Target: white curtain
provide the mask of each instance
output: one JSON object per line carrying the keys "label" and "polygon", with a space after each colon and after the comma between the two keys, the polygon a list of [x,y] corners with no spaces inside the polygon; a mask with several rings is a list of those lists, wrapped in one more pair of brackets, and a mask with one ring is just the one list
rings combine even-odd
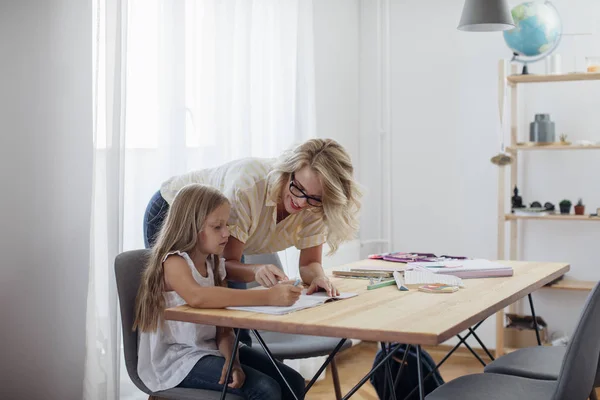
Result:
{"label": "white curtain", "polygon": [[84,399],[137,399],[127,377],[121,381],[126,388],[119,389],[120,366],[120,320],[114,280],[113,261],[118,252],[143,247],[142,220],[147,203],[162,181],[175,174],[215,166],[230,160],[247,156],[274,157],[291,145],[315,136],[314,73],[312,12],[312,0],[95,0],[95,105],[95,139],[96,147],[91,245],[92,252],[88,301],[86,375],[84,389]]}

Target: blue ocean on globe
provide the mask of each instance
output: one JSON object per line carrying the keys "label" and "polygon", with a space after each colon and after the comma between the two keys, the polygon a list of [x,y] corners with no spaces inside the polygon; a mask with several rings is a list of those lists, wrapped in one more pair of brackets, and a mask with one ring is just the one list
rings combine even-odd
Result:
{"label": "blue ocean on globe", "polygon": [[503,32],[504,39],[509,48],[515,53],[525,59],[535,60],[540,59],[550,54],[557,46],[560,40],[562,32],[562,26],[559,14],[554,6],[548,1],[543,2],[537,1],[530,1],[515,6],[511,11],[516,27],[512,29]]}

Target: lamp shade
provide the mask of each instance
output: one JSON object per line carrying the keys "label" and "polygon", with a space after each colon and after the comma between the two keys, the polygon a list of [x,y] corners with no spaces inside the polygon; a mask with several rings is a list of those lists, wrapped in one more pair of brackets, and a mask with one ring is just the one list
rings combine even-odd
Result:
{"label": "lamp shade", "polygon": [[509,30],[515,28],[515,25],[508,4],[506,0],[465,0],[461,18],[458,28],[459,30],[476,32],[497,31]]}

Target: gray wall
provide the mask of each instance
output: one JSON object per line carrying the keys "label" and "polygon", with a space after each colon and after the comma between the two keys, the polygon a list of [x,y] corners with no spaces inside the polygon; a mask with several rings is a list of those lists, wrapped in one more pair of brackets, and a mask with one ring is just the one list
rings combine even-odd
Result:
{"label": "gray wall", "polygon": [[0,4],[0,184],[2,195],[0,199],[0,302],[1,306],[0,353],[0,399],[81,399],[85,350],[85,313],[88,270],[92,159],[92,17],[91,0],[3,0]]}

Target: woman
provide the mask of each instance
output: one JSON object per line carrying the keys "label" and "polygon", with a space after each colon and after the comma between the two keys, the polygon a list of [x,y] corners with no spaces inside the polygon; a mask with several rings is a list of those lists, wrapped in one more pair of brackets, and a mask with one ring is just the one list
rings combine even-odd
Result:
{"label": "woman", "polygon": [[246,158],[230,162],[215,168],[196,171],[173,177],[163,183],[148,205],[144,218],[144,234],[147,248],[152,245],[170,204],[179,190],[188,183],[201,183],[211,185],[222,191],[231,203],[231,212],[228,224],[231,236],[224,251],[228,279],[239,282],[256,282],[266,287],[271,287],[279,281],[288,279],[282,271],[274,265],[244,264],[243,255],[274,253],[294,246],[300,250],[299,272],[303,282],[309,285],[307,295],[323,288],[331,296],[339,293],[326,276],[322,267],[322,245],[327,242],[333,254],[342,242],[353,239],[358,229],[358,216],[361,193],[353,177],[353,167],[349,155],[338,143],[330,139],[311,139],[284,153],[278,160],[253,158]]}

